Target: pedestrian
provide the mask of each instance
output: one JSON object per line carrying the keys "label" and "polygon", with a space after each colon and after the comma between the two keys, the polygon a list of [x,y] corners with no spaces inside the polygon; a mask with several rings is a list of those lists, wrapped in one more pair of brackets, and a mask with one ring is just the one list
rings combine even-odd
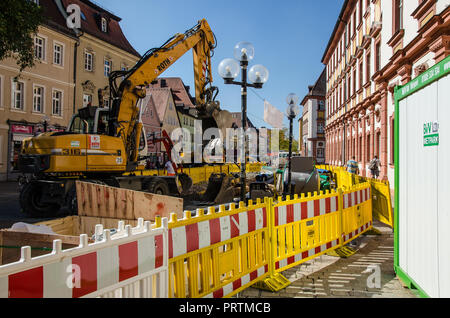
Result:
{"label": "pedestrian", "polygon": [[347,162],[347,171],[350,173],[354,174],[358,174],[359,172],[359,167],[357,162],[355,156],[353,156],[352,159]]}
{"label": "pedestrian", "polygon": [[167,176],[175,176],[175,171],[172,163],[170,159],[166,162],[165,167],[166,171],[167,169]]}
{"label": "pedestrian", "polygon": [[375,157],[370,161],[369,165],[369,169],[371,172],[372,178],[374,179],[378,179],[379,175],[379,169],[381,165],[381,163],[377,156],[373,156]]}

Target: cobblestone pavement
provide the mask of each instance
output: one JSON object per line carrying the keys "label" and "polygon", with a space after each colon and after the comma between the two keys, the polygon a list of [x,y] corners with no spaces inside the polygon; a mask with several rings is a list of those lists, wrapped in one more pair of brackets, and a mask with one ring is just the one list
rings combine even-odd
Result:
{"label": "cobblestone pavement", "polygon": [[250,287],[236,296],[242,298],[414,298],[419,297],[415,292],[403,286],[396,276],[393,268],[394,250],[394,236],[392,230],[377,222],[375,226],[383,235],[364,235],[353,242],[357,244],[350,247],[357,249],[357,253],[348,258],[342,258],[325,255],[283,272],[283,276],[291,281],[291,285],[277,293],[257,289]]}

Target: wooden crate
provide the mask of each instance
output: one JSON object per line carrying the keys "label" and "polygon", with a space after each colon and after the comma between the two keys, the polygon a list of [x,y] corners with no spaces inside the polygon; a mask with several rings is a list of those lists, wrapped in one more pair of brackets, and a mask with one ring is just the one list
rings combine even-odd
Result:
{"label": "wooden crate", "polygon": [[144,192],[136,191],[76,181],[78,208],[78,215],[82,216],[129,220],[135,220],[142,218],[147,221],[154,221],[156,216],[165,217],[169,217],[171,213],[176,213],[179,219],[183,217],[183,199],[174,197],[152,194]]}
{"label": "wooden crate", "polygon": [[21,254],[21,247],[26,246],[31,246],[31,253],[32,257],[35,257],[51,253],[53,245],[53,241],[58,239],[62,241],[62,248],[65,249],[74,248],[80,244],[80,240],[79,236],[41,234],[22,232],[18,232],[7,230],[0,230],[0,265],[3,265],[19,261]]}

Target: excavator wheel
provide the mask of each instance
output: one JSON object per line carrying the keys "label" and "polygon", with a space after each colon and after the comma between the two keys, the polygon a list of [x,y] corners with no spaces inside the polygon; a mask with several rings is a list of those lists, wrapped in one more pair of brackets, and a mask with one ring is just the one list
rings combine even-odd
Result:
{"label": "excavator wheel", "polygon": [[20,194],[20,203],[22,210],[22,212],[33,218],[46,217],[52,217],[56,216],[62,206],[58,204],[41,203],[41,200],[43,188],[36,183],[32,182],[24,185]]}
{"label": "excavator wheel", "polygon": [[170,193],[169,187],[166,181],[160,178],[154,177],[156,178],[152,178],[148,184],[147,188],[149,193],[153,193],[155,194],[168,196]]}

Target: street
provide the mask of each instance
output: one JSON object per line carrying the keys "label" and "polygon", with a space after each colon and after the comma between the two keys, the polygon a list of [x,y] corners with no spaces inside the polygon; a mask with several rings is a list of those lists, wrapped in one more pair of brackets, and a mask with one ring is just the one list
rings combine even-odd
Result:
{"label": "street", "polygon": [[45,219],[38,219],[30,218],[20,212],[19,193],[18,182],[0,182],[0,229],[10,228],[14,223],[22,222],[31,224],[39,222],[47,220]]}

